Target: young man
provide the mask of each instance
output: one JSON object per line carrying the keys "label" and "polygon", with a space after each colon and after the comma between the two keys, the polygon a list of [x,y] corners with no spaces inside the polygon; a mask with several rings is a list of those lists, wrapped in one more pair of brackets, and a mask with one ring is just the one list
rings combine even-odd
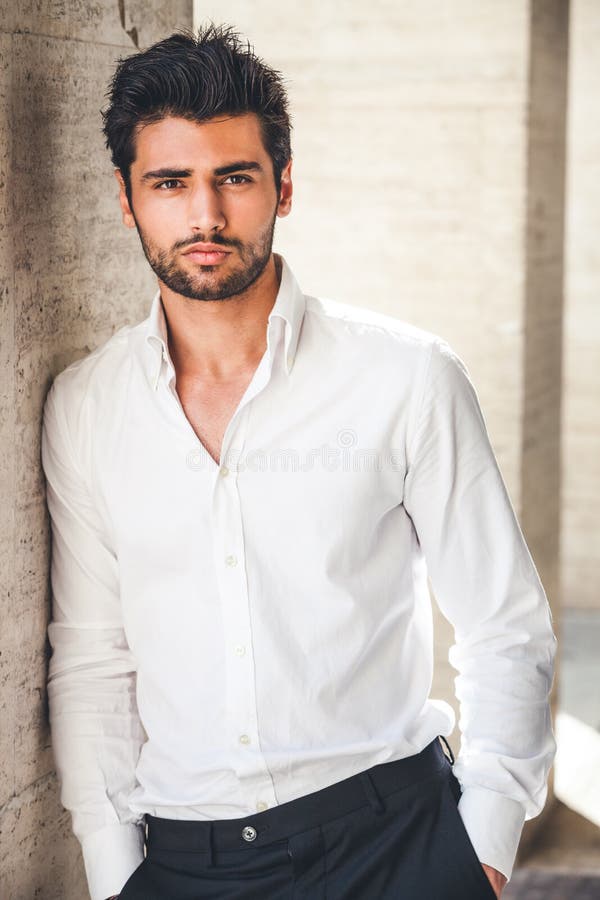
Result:
{"label": "young man", "polygon": [[[53,742],[64,802],[82,847],[92,900],[166,900],[296,898],[339,900],[463,900],[498,897],[511,874],[523,822],[541,812],[555,747],[548,703],[556,648],[549,607],[496,464],[475,392],[462,362],[443,339],[376,312],[303,295],[287,263],[271,249],[276,218],[289,214],[292,200],[290,125],[282,80],[227,28],[210,27],[196,37],[178,34],[118,64],[104,127],[116,171],[125,226],[136,228],[159,285],[146,321],[119,330],[107,343],[57,376],[45,404],[42,450],[53,536],[49,695]],[[429,697],[434,656],[428,573],[441,609],[456,629],[451,655],[461,707],[461,750],[455,762],[439,742],[455,728],[449,705]]]}

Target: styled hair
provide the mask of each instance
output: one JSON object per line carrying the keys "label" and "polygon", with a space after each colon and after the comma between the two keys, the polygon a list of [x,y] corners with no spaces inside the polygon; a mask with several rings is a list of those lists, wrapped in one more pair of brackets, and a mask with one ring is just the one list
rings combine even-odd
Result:
{"label": "styled hair", "polygon": [[230,26],[211,23],[197,32],[179,31],[143,51],[120,60],[107,92],[109,105],[102,113],[104,135],[114,166],[119,169],[124,180],[128,197],[131,202],[130,166],[135,160],[135,138],[138,127],[159,121],[168,116],[177,116],[199,123],[218,115],[256,113],[259,119],[264,146],[272,161],[277,192],[281,185],[281,172],[291,157],[291,126],[287,97],[281,74],[256,56],[248,41],[244,45],[239,34]]}

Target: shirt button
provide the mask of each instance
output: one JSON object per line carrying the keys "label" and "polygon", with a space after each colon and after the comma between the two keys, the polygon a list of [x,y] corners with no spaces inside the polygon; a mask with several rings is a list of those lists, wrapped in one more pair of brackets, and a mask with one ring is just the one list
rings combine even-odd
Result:
{"label": "shirt button", "polygon": [[257,811],[261,812],[267,810],[268,808],[268,804],[262,801],[261,801],[257,803]]}
{"label": "shirt button", "polygon": [[250,842],[254,841],[257,836],[257,832],[255,828],[251,826],[246,826],[242,831],[242,837],[245,841]]}
{"label": "shirt button", "polygon": [[236,654],[241,657],[245,655],[246,650],[245,646],[241,645],[237,645],[235,649]]}
{"label": "shirt button", "polygon": [[225,562],[227,566],[233,567],[237,565],[237,559],[235,555],[229,555],[225,558]]}
{"label": "shirt button", "polygon": [[224,478],[228,476],[230,470],[226,466],[222,466],[220,470],[220,476]]}
{"label": "shirt button", "polygon": [[240,743],[246,745],[250,743],[250,737],[246,734],[242,734],[239,738]]}

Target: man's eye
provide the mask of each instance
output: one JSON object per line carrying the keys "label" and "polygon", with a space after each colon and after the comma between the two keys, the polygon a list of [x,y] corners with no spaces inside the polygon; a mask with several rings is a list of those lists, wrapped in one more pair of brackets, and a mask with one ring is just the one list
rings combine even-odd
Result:
{"label": "man's eye", "polygon": [[224,183],[241,184],[246,183],[250,183],[251,179],[247,176],[239,174],[233,174],[226,178]]}
{"label": "man's eye", "polygon": [[171,190],[177,187],[182,183],[177,179],[170,179],[160,182],[156,185],[156,189]]}

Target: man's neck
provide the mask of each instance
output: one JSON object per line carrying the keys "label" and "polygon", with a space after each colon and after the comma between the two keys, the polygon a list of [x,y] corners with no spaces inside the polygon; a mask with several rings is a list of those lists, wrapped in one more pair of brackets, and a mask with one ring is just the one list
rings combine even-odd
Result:
{"label": "man's neck", "polygon": [[168,289],[164,284],[160,283],[161,297],[167,323],[169,351],[178,377],[223,382],[245,377],[248,371],[255,369],[266,349],[266,336],[268,316],[274,305],[279,288],[282,267],[281,258],[272,253],[265,269],[247,291],[234,297],[213,301],[196,300],[184,297]]}

